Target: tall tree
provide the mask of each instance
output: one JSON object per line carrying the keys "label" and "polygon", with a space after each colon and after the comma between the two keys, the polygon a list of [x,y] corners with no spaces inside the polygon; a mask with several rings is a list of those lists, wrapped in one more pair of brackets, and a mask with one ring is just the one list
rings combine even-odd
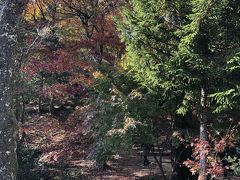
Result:
{"label": "tall tree", "polygon": [[[176,104],[178,107],[176,111],[183,114],[187,112],[188,104],[186,101],[192,101],[194,107],[199,113],[201,149],[199,153],[199,179],[207,179],[207,127],[209,120],[211,110],[214,105],[209,99],[209,95],[218,92],[220,88],[219,84],[223,85],[226,90],[237,85],[229,77],[229,65],[231,70],[238,71],[237,64],[239,61],[238,52],[239,54],[239,21],[237,17],[239,16],[239,2],[224,0],[219,1],[211,0],[195,0],[191,1],[187,0],[182,1],[139,0],[131,0],[131,8],[126,8],[123,12],[124,19],[120,29],[124,40],[127,46],[128,67],[135,77],[142,85],[155,92],[161,92],[163,96],[167,95],[166,100],[169,101],[173,96],[180,97],[182,103]],[[225,70],[228,72],[226,76]],[[225,20],[228,16],[228,21]],[[232,90],[231,92],[237,92]]]}
{"label": "tall tree", "polygon": [[17,127],[15,118],[12,111],[12,87],[14,68],[14,62],[16,57],[17,41],[17,26],[19,22],[21,15],[27,1],[19,0],[1,0],[0,3],[0,93],[0,155],[0,175],[2,180],[15,180],[17,172],[16,144],[16,131]]}

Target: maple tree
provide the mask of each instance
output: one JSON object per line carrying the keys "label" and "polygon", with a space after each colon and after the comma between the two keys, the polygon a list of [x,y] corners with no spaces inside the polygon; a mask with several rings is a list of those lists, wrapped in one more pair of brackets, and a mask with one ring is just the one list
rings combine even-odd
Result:
{"label": "maple tree", "polygon": [[[27,38],[28,44],[33,43],[37,44],[36,41],[39,41],[38,47],[33,50],[29,57],[30,61],[26,62],[22,69],[27,78],[39,78],[41,88],[46,96],[47,93],[48,98],[53,99],[53,96],[67,96],[67,92],[70,92],[69,87],[70,86],[78,83],[84,85],[90,83],[91,79],[87,78],[94,69],[94,63],[101,64],[102,59],[110,65],[115,65],[116,59],[120,57],[124,47],[117,34],[113,19],[117,4],[113,2],[103,2],[95,4],[90,1],[38,1],[40,0],[30,2],[25,12],[25,20],[35,28],[35,34]],[[69,80],[68,84],[63,87],[63,83],[54,84],[53,81],[57,82],[56,76],[63,76],[64,72]],[[78,35],[78,29],[80,28],[84,29],[84,33]],[[52,79],[52,87],[49,83]],[[48,85],[47,85],[42,82],[48,82]],[[86,17],[81,17],[84,13]],[[85,77],[81,74],[85,73]],[[92,14],[87,17],[89,13]],[[65,30],[63,32],[60,28]],[[58,93],[57,91],[53,89],[58,89]],[[81,56],[80,61],[78,58]],[[70,34],[66,36],[69,32]],[[59,89],[60,86],[62,90]]]}
{"label": "maple tree", "polygon": [[[200,171],[199,160],[201,157],[203,153],[207,158],[207,173],[212,177],[210,178],[220,177],[224,175],[224,173],[229,167],[224,164],[224,161],[226,161],[227,155],[226,150],[229,149],[234,149],[236,142],[236,138],[237,130],[239,125],[238,124],[233,127],[228,129],[230,130],[227,134],[223,135],[218,134],[214,136],[209,133],[208,132],[209,141],[200,141],[198,138],[193,141],[191,145],[194,148],[192,156],[192,159],[189,159],[182,163],[188,167],[193,175],[198,174]],[[204,152],[201,152],[204,145]],[[217,156],[220,154],[222,156]]]}

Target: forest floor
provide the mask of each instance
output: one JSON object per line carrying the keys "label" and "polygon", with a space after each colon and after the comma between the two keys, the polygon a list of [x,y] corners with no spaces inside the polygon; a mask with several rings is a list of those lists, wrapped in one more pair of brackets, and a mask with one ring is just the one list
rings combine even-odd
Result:
{"label": "forest floor", "polygon": [[[93,160],[89,160],[87,156],[91,150],[91,144],[93,143],[93,139],[85,132],[89,125],[84,121],[88,118],[88,114],[92,110],[87,107],[80,110],[80,115],[73,107],[69,107],[63,110],[56,110],[55,115],[51,115],[48,113],[38,114],[36,110],[29,112],[26,116],[26,120],[24,124],[20,124],[19,134],[20,144],[18,147],[19,159],[19,175],[18,180],[136,180],[159,180],[163,179],[159,169],[153,157],[148,157],[151,163],[149,166],[143,166],[143,159],[140,148],[135,147],[130,151],[113,156],[111,160],[106,163],[110,166],[105,170],[101,170],[97,169]],[[167,176],[169,177],[171,170],[170,156],[163,156],[163,167]],[[229,178],[232,180],[240,180],[240,178]]]}
{"label": "forest floor", "polygon": [[[108,162],[109,168],[105,171],[97,169],[94,165],[94,161],[88,160],[86,157],[88,153],[91,142],[91,138],[86,137],[77,131],[72,129],[67,119],[72,112],[63,111],[56,116],[49,115],[48,113],[40,115],[34,113],[28,115],[27,120],[20,128],[20,134],[25,134],[21,147],[24,147],[26,153],[23,157],[34,157],[31,159],[21,159],[22,166],[20,162],[21,172],[23,175],[19,177],[19,180],[64,180],[97,179],[121,180],[142,179],[161,179],[160,170],[152,157],[149,157],[151,164],[147,166],[143,166],[143,158],[139,149],[138,148],[132,149],[132,151],[124,154],[120,154],[115,156]],[[169,161],[163,166],[168,172],[171,168],[168,157],[162,161]],[[32,160],[32,164],[28,162]]]}

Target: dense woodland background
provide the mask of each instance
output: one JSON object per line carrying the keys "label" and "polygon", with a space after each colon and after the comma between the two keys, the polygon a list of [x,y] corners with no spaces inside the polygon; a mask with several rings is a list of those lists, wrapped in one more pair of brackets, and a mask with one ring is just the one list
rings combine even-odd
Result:
{"label": "dense woodland background", "polygon": [[[13,83],[11,89],[13,102],[10,104],[17,120],[18,131],[17,136],[17,151],[18,171],[17,179],[25,180],[112,179],[164,179],[179,180],[196,179],[200,180],[229,178],[236,179],[240,174],[240,136],[239,132],[240,120],[239,107],[240,97],[240,0],[29,0],[25,6],[17,1],[0,1],[0,43],[3,42],[4,32],[9,30],[2,27],[10,21],[9,12],[4,9],[8,6],[14,10],[11,17],[17,19],[18,24],[10,23],[16,35],[15,46],[2,46],[1,52],[14,50],[15,56],[7,57],[0,53],[1,62],[10,59],[14,60],[6,69],[13,68]],[[7,151],[2,148],[6,141],[0,131],[0,152]],[[0,165],[0,174],[5,171],[4,159]],[[10,166],[11,172],[16,173],[16,165]],[[2,114],[9,112],[9,108],[0,112],[2,119]],[[5,68],[0,62],[0,68]],[[9,125],[3,128],[11,129]],[[9,143],[8,147],[16,145]],[[10,40],[14,36],[7,36]],[[4,89],[1,83],[0,90]],[[0,153],[1,158],[6,157]]]}

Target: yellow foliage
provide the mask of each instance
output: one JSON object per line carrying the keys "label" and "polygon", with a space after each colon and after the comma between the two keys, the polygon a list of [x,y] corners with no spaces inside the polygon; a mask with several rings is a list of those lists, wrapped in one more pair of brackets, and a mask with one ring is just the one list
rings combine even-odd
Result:
{"label": "yellow foliage", "polygon": [[95,79],[99,78],[103,78],[105,76],[99,71],[95,71],[94,73],[93,71],[93,76]]}

